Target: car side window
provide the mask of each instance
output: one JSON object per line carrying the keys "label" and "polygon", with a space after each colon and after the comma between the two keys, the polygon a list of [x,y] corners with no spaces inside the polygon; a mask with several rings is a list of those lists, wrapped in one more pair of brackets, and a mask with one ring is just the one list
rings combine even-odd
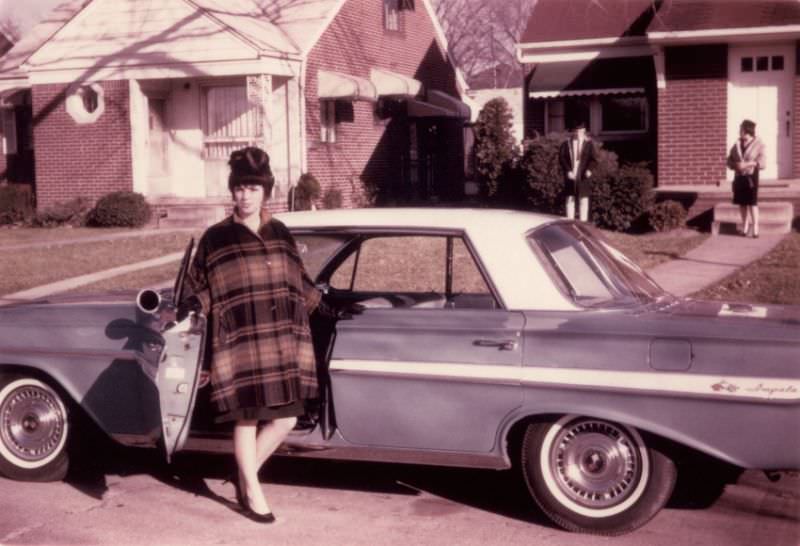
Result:
{"label": "car side window", "polygon": [[366,238],[339,266],[330,276],[330,285],[334,290],[355,292],[365,297],[361,300],[367,307],[468,308],[496,308],[496,301],[490,289],[464,240],[459,236],[437,235],[393,235]]}
{"label": "car side window", "polygon": [[325,235],[295,234],[294,236],[297,248],[307,272],[312,279],[315,279],[321,270],[334,253],[345,244],[348,238],[341,235]]}

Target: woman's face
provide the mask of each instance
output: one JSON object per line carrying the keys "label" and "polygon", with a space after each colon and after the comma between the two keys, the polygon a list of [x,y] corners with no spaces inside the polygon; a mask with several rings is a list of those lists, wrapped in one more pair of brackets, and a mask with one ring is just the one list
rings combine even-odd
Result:
{"label": "woman's face", "polygon": [[742,128],[740,128],[740,138],[743,140],[748,140],[752,138],[753,137]]}
{"label": "woman's face", "polygon": [[247,217],[259,213],[263,205],[265,197],[263,186],[255,184],[253,185],[238,185],[233,188],[233,198],[238,214],[242,217]]}

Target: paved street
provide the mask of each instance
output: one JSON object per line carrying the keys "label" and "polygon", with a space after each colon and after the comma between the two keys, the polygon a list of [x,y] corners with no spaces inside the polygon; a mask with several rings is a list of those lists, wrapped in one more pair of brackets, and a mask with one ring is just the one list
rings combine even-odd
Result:
{"label": "paved street", "polygon": [[0,478],[0,544],[70,545],[75,544],[271,544],[315,545],[450,544],[479,545],[504,544],[581,545],[605,544],[665,546],[700,545],[750,545],[795,546],[800,542],[800,478],[795,474],[771,484],[761,472],[747,472],[726,487],[724,494],[707,507],[701,478],[684,484],[666,509],[644,528],[632,534],[612,539],[574,535],[555,529],[536,510],[512,472],[502,472],[304,460],[276,459],[264,469],[262,482],[280,522],[264,526],[246,520],[235,511],[233,487],[222,480],[233,467],[229,456],[185,455],[171,467],[161,464],[155,451],[110,449],[72,474],[67,482],[42,484],[12,482]]}

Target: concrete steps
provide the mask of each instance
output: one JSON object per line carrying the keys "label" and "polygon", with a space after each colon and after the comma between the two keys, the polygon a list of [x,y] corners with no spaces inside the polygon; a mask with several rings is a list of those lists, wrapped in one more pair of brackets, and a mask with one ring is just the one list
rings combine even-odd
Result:
{"label": "concrete steps", "polygon": [[[761,201],[758,206],[759,212],[759,234],[785,234],[791,232],[794,218],[794,208],[791,202],[765,202]],[[726,232],[733,232],[744,229],[739,206],[729,203],[717,203],[713,208],[713,219],[711,227],[712,234],[716,235],[720,233],[721,228]]]}
{"label": "concrete steps", "polygon": [[190,198],[158,197],[149,199],[154,211],[153,217],[151,221],[152,227],[163,228],[200,228],[207,227],[225,218],[226,214],[230,212],[231,203],[229,199],[203,198]]}

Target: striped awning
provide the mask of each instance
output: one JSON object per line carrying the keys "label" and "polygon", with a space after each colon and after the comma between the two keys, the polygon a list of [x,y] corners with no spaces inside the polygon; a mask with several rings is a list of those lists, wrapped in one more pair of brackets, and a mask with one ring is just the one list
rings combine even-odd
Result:
{"label": "striped awning", "polygon": [[332,71],[318,70],[318,98],[324,99],[359,100],[376,101],[378,97],[376,89],[372,82],[364,78]]}
{"label": "striped awning", "polygon": [[419,80],[400,74],[386,70],[373,68],[370,72],[370,81],[374,86],[379,96],[397,96],[414,97],[420,94],[422,88],[422,84]]}
{"label": "striped awning", "polygon": [[645,87],[627,84],[627,86],[613,87],[613,81],[605,81],[596,87],[590,87],[585,76],[581,77],[582,72],[589,66],[589,61],[575,61],[571,62],[543,63],[536,66],[528,86],[528,96],[533,99],[539,99],[578,96],[618,94],[637,94],[645,92]]}

